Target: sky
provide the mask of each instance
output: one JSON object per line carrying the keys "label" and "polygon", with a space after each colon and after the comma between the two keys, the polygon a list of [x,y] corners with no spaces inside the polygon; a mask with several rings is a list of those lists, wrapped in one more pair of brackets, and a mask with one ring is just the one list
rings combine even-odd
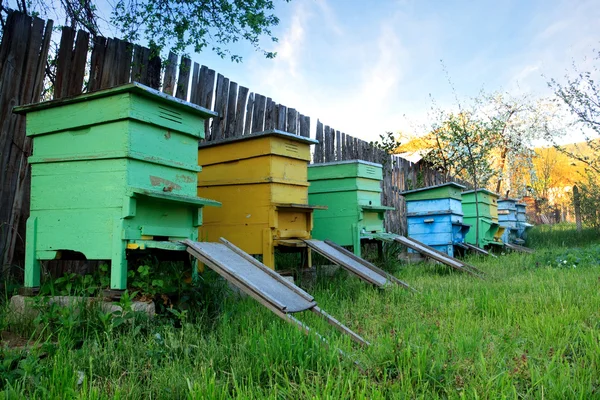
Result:
{"label": "sky", "polygon": [[233,80],[311,117],[346,133],[367,140],[373,140],[386,131],[418,131],[426,121],[433,100],[442,107],[455,105],[455,94],[460,98],[474,96],[482,89],[543,97],[551,94],[546,82],[551,78],[562,78],[571,68],[572,63],[585,64],[599,46],[600,36],[600,5],[598,1],[522,0],[473,1],[349,0],[293,0],[289,3],[278,2],[276,12],[281,21],[274,33],[280,39],[275,48],[278,54],[275,60],[267,60],[247,46],[238,48],[245,61],[240,65],[207,53],[192,57],[197,61],[216,69]]}
{"label": "sky", "polygon": [[551,94],[546,82],[551,78],[561,79],[571,68],[573,61],[585,69],[600,41],[600,0],[504,0],[486,1],[382,0],[275,0],[275,12],[281,22],[273,31],[280,41],[272,44],[266,37],[262,43],[265,49],[278,51],[275,60],[267,59],[248,44],[239,43],[231,50],[244,58],[242,64],[221,58],[208,50],[199,54],[190,54],[193,60],[216,70],[237,83],[311,117],[313,128],[317,118],[336,129],[368,141],[374,140],[387,131],[418,132],[426,122],[433,98],[441,108],[455,106],[455,93],[460,99],[477,95],[482,88],[489,92],[498,91],[543,97]]}

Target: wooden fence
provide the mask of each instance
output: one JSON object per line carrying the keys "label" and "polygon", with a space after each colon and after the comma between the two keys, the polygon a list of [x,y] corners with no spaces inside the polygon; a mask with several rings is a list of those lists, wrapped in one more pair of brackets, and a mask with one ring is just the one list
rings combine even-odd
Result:
{"label": "wooden fence", "polygon": [[[397,207],[398,212],[388,212],[386,227],[390,232],[405,233],[404,204],[399,192],[420,186],[445,182],[446,177],[430,169],[387,154],[366,142],[334,129],[317,121],[315,135],[310,134],[310,117],[300,113],[294,108],[279,104],[271,98],[251,91],[210,68],[171,53],[166,60],[162,60],[149,49],[114,38],[90,37],[88,33],[62,27],[54,74],[53,98],[56,99],[136,81],[176,97],[218,112],[219,116],[206,123],[206,141],[244,135],[270,129],[277,129],[307,137],[312,136],[320,142],[314,148],[313,163],[341,160],[360,159],[384,164],[383,204]],[[23,117],[12,115],[12,106],[39,101],[45,77],[52,22],[34,19],[13,11],[8,18],[0,47],[0,111],[2,118],[0,145],[0,161],[6,174],[2,176],[0,198],[0,248],[4,249],[2,265],[21,264],[24,241],[24,223],[29,213],[29,168],[25,160],[31,153],[31,145],[25,134]],[[17,249],[17,257],[13,256],[13,249]]]}

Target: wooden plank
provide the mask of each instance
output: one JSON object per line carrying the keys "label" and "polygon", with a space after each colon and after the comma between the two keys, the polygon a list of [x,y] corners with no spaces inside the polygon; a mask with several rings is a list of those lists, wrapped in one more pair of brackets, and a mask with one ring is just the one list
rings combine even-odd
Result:
{"label": "wooden plank", "polygon": [[251,131],[252,133],[264,131],[264,118],[266,103],[266,97],[259,94],[255,94],[255,101],[253,110],[252,121],[252,127]]}
{"label": "wooden plank", "polygon": [[[40,51],[44,30],[44,21],[39,18],[33,18],[33,23],[30,29],[29,41],[26,54],[24,79],[20,83],[22,94],[21,92],[21,97],[24,101],[31,102],[32,99],[36,76]],[[17,141],[17,145],[21,148],[22,145],[21,141]],[[25,139],[24,134],[22,139]]]}
{"label": "wooden plank", "polygon": [[338,130],[336,130],[335,135],[335,144],[336,148],[335,155],[335,160],[339,161],[343,160],[341,146],[341,132]]}
{"label": "wooden plank", "polygon": [[287,130],[287,107],[281,104],[278,105],[277,118],[277,125],[276,129],[286,132]]}
{"label": "wooden plank", "polygon": [[142,63],[143,51],[142,46],[138,45],[134,45],[133,52],[132,62],[131,75],[131,82],[138,82],[142,83],[142,69],[143,61]]}
{"label": "wooden plank", "polygon": [[273,109],[275,105],[275,104],[272,99],[273,98],[268,97],[266,101],[265,116],[265,125],[264,129],[266,130],[270,130],[275,128],[275,122],[273,118]]}
{"label": "wooden plank", "polygon": [[310,137],[310,117],[308,116],[301,115],[300,118],[300,130],[299,134],[304,137]]}
{"label": "wooden plank", "polygon": [[101,83],[103,72],[104,61],[106,54],[107,47],[107,43],[106,38],[97,36],[93,40],[93,46],[91,58],[90,74],[88,86],[88,91],[96,91],[101,87]]}
{"label": "wooden plank", "polygon": [[15,248],[17,244],[20,231],[21,209],[23,205],[23,196],[26,191],[24,184],[28,181],[26,157],[22,147],[30,140],[25,136],[24,123],[25,117],[12,114],[12,106],[31,102],[31,96],[34,85],[36,73],[35,69],[38,65],[37,58],[42,40],[42,35],[44,24],[42,20],[29,17],[19,12],[7,21],[6,32],[8,39],[1,44],[5,49],[0,50],[5,59],[2,63],[3,67],[0,73],[0,164],[2,166],[2,174],[0,174],[0,225],[4,226],[0,231],[1,265],[6,266],[11,265]]}
{"label": "wooden plank", "polygon": [[179,67],[179,74],[177,84],[176,95],[174,96],[182,100],[187,101],[188,95],[188,90],[191,71],[191,59],[187,57],[181,57],[181,63]]}
{"label": "wooden plank", "polygon": [[[36,71],[37,71],[35,81],[32,98],[32,102],[39,102],[43,88],[44,79],[45,79],[46,64],[47,62],[53,27],[53,21],[49,20],[46,24],[40,55],[38,59],[38,65]],[[2,69],[0,65],[0,70]]]}
{"label": "wooden plank", "polygon": [[294,134],[297,134],[298,130],[297,129],[297,120],[298,112],[294,109],[292,108],[288,108],[287,113],[287,132]]}
{"label": "wooden plank", "polygon": [[316,135],[315,137],[318,142],[314,147],[313,159],[313,163],[324,163],[323,149],[324,145],[323,124],[317,119],[316,128]]}
{"label": "wooden plank", "polygon": [[148,67],[150,55],[150,49],[141,46],[139,57],[139,75],[137,78],[137,82],[147,85],[148,77]]}
{"label": "wooden plank", "polygon": [[57,99],[66,97],[68,92],[69,82],[71,74],[72,53],[75,36],[75,30],[67,26],[63,26],[62,31],[59,50],[57,57],[56,73],[54,89],[54,98]]}
{"label": "wooden plank", "polygon": [[146,85],[154,89],[159,90],[161,85],[161,59],[159,54],[155,54],[152,50],[149,53],[149,60],[147,64],[146,78],[145,79]]}
{"label": "wooden plank", "polygon": [[485,279],[479,274],[481,271],[446,254],[436,250],[429,246],[423,243],[407,237],[401,236],[397,236],[393,239],[401,244],[437,261],[456,269],[468,273],[481,279]]}
{"label": "wooden plank", "polygon": [[165,68],[162,91],[167,94],[173,95],[175,90],[176,77],[177,65],[177,56],[174,52],[169,52],[169,55],[165,65]]}
{"label": "wooden plank", "polygon": [[248,99],[248,95],[249,89],[239,85],[238,94],[236,108],[236,118],[233,131],[234,136],[242,136],[244,132],[245,112]]}
{"label": "wooden plank", "polygon": [[200,65],[194,61],[193,68],[193,72],[192,79],[190,85],[190,102],[194,104],[199,104],[200,97],[199,76]]}
{"label": "wooden plank", "polygon": [[118,50],[116,57],[117,61],[118,70],[116,81],[116,85],[122,85],[128,83],[130,79],[131,62],[133,53],[133,48],[132,44],[122,40],[118,40],[117,46]]}
{"label": "wooden plank", "polygon": [[339,331],[350,336],[352,340],[363,346],[370,346],[370,343],[357,334],[342,324],[336,319],[318,307],[316,306],[311,309],[312,311],[326,320],[329,324],[333,326]]}
{"label": "wooden plank", "polygon": [[113,86],[115,81],[114,77],[115,65],[115,60],[117,48],[117,44],[115,39],[108,39],[106,47],[106,50],[103,62],[102,73],[100,84],[98,89],[107,88]]}
{"label": "wooden plank", "polygon": [[254,93],[250,93],[248,99],[246,110],[246,115],[244,128],[243,133],[245,135],[250,134],[251,132],[252,119],[254,103]]}
{"label": "wooden plank", "polygon": [[236,108],[238,89],[238,83],[231,81],[229,85],[228,102],[227,108],[226,127],[226,132],[225,137],[235,137],[235,129],[237,117],[236,112]]}
{"label": "wooden plank", "polygon": [[77,32],[75,47],[71,66],[72,71],[67,92],[67,96],[74,96],[82,93],[85,73],[86,73],[86,66],[89,43],[89,33],[82,30]]}
{"label": "wooden plank", "polygon": [[346,135],[343,131],[341,134],[340,132],[340,153],[342,158],[339,159],[342,160],[346,160],[348,159],[348,155],[345,148],[346,146]]}
{"label": "wooden plank", "polygon": [[215,110],[220,116],[213,118],[211,140],[216,140],[224,138],[225,119],[227,110],[227,97],[229,85],[229,79],[218,73],[217,78],[215,104]]}

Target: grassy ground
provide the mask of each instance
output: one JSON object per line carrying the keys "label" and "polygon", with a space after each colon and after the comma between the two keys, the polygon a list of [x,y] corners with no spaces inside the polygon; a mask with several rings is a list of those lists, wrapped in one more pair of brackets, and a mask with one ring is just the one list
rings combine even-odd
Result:
{"label": "grassy ground", "polygon": [[[262,308],[251,299],[241,299],[221,289],[205,295],[204,307],[150,321],[123,322],[121,318],[104,316],[96,309],[77,316],[67,310],[46,310],[34,335],[34,327],[20,324],[3,327],[37,340],[37,345],[24,349],[4,349],[0,363],[1,388],[7,398],[193,398],[414,398],[514,398],[583,399],[600,398],[600,242],[593,232],[577,235],[570,226],[536,228],[530,235],[530,245],[536,247],[535,255],[507,254],[494,259],[472,258],[468,261],[486,271],[487,279],[483,281],[433,265],[389,265],[397,276],[420,291],[415,295],[399,288],[379,291],[342,272],[330,278],[323,277],[304,285],[316,298],[320,306],[373,343],[368,349],[359,348],[310,315],[298,317],[325,335],[333,346],[326,348],[314,337],[308,337]],[[334,347],[342,349],[348,356],[340,359]],[[364,372],[352,364],[359,360]],[[216,280],[211,286],[223,289]]]}

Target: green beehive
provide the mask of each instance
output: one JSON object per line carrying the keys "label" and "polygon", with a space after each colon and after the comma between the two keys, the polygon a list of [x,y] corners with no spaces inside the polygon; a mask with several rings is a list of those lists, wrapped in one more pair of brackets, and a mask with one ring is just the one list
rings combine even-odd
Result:
{"label": "green beehive", "polygon": [[[477,202],[479,214],[479,218],[477,218],[477,213],[474,190],[467,191],[462,193],[462,206],[464,223],[472,225],[466,236],[466,242],[483,248],[492,245],[501,245],[503,244],[498,235],[498,231],[500,227],[498,223],[498,208],[497,201],[499,197],[497,194],[486,189],[477,189]],[[476,236],[476,229],[477,223],[479,226],[479,243],[477,243]]]}
{"label": "green beehive", "polygon": [[384,222],[385,211],[395,209],[381,205],[381,182],[383,178],[381,165],[360,160],[351,160],[309,165],[308,171],[309,191],[309,203],[326,205],[328,210],[315,210],[312,237],[321,240],[330,240],[341,246],[353,246],[355,254],[360,256],[361,246],[361,239],[366,239],[375,235],[385,233]]}
{"label": "green beehive", "polygon": [[32,169],[31,196],[31,213],[27,223],[25,287],[36,288],[40,283],[40,260],[58,259],[65,251],[82,253],[89,260],[111,260],[111,289],[126,290],[127,270],[126,252],[152,248],[184,250],[178,241],[185,239],[197,240],[197,227],[202,223],[202,206],[220,203],[196,197],[198,168],[197,150],[198,140],[204,137],[204,119],[217,115],[208,110],[174,98],[139,84],[135,83],[71,98],[18,107],[15,112],[27,114],[27,135],[33,139],[34,154],[28,159]]}

